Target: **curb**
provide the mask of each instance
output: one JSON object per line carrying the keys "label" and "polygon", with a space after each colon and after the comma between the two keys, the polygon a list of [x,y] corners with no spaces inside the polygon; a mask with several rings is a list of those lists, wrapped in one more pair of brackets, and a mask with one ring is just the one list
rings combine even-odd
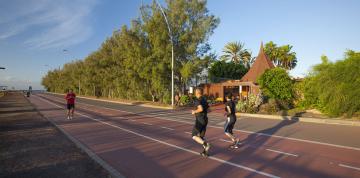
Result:
{"label": "curb", "polygon": [[48,121],[53,125],[62,133],[79,148],[83,151],[92,159],[107,171],[109,171],[108,172],[112,178],[126,178],[123,175],[111,166],[98,156],[92,151],[75,138],[69,134],[63,129],[57,125],[52,120],[40,113],[36,106],[32,103],[26,98],[25,98],[34,108],[37,113]]}
{"label": "curb", "polygon": [[[92,98],[81,96],[76,96],[79,98],[87,99],[91,100],[107,102],[120,104],[136,106],[148,107],[151,108],[166,109],[171,110],[172,108],[173,107],[159,106],[152,105],[146,104],[141,104],[137,105],[132,103],[117,101],[102,99]],[[63,94],[48,92],[44,92],[47,93],[58,95],[62,95]]]}
{"label": "curb", "polygon": [[326,119],[314,118],[304,117],[286,116],[267,115],[261,114],[256,114],[240,113],[236,113],[237,116],[241,116],[252,117],[268,119],[279,120],[290,120],[304,122],[313,123],[326,124],[339,125],[356,126],[360,126],[360,121],[351,121],[335,119]]}

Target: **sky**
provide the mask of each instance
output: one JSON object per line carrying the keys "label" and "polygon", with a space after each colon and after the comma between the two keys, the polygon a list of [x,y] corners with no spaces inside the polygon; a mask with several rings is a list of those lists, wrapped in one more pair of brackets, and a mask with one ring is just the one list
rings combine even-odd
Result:
{"label": "sky", "polygon": [[[152,0],[25,0],[0,0],[0,67],[6,67],[5,71],[0,69],[0,86],[5,85],[19,89],[24,89],[31,85],[35,89],[43,89],[40,83],[42,77],[49,70],[61,67],[62,65],[75,59],[83,59],[92,52],[98,49],[103,41],[123,25],[129,25],[131,20],[139,16],[139,8],[142,3],[147,4]],[[304,77],[313,65],[320,63],[320,55],[326,55],[333,61],[342,59],[346,50],[351,49],[360,52],[360,0],[304,0],[300,1],[290,0],[208,0],[208,9],[210,13],[220,18],[220,23],[209,39],[213,51],[220,57],[224,45],[229,42],[238,41],[244,43],[245,47],[257,55],[261,42],[265,43],[272,41],[279,45],[289,44],[293,46],[293,51],[297,53],[298,65],[289,73],[294,77]],[[164,6],[165,0],[159,0]]]}

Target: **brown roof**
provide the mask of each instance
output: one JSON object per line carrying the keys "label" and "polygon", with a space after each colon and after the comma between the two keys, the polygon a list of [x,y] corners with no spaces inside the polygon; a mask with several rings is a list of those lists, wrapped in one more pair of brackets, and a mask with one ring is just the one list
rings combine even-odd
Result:
{"label": "brown roof", "polygon": [[241,81],[244,82],[252,82],[256,83],[256,79],[265,72],[266,69],[270,69],[275,67],[274,66],[273,62],[269,60],[264,51],[263,47],[263,43],[261,43],[260,50],[258,55],[255,61],[247,73],[242,77]]}

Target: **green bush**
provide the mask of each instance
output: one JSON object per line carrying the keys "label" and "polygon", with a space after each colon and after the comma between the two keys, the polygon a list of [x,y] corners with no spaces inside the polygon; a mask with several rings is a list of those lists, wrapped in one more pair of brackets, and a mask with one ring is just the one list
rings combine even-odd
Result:
{"label": "green bush", "polygon": [[273,114],[278,113],[276,112],[280,111],[280,107],[279,106],[275,99],[269,99],[268,102],[260,106],[260,113]]}
{"label": "green bush", "polygon": [[163,96],[163,103],[167,104],[171,104],[171,96],[170,92],[165,92]]}
{"label": "green bush", "polygon": [[243,101],[238,101],[237,105],[236,106],[236,110],[239,112],[249,113],[253,113],[257,112],[258,109],[257,104],[257,97],[255,95],[251,94],[250,94],[247,100]]}
{"label": "green bush", "polygon": [[180,98],[179,103],[180,101],[180,105],[188,105],[190,102],[190,97],[187,95],[182,95]]}
{"label": "green bush", "polygon": [[328,60],[326,56],[322,56],[322,63],[313,67],[311,72],[305,80],[304,87],[304,105],[307,106],[314,107],[326,113],[331,116],[344,116],[351,117],[360,111],[360,52],[356,52],[350,50],[345,53],[345,59],[333,63]]}
{"label": "green bush", "polygon": [[275,68],[267,70],[259,77],[258,82],[262,91],[264,95],[274,99],[283,100],[292,100],[294,97],[294,84],[292,80],[289,76],[285,69],[278,68]]}

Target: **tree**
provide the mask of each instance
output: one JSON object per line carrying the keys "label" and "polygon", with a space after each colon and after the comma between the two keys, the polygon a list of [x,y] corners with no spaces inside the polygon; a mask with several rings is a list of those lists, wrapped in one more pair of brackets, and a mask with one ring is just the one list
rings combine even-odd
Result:
{"label": "tree", "polygon": [[209,73],[209,77],[211,82],[220,82],[224,80],[235,79],[240,79],[245,75],[248,70],[243,64],[242,64],[231,62],[228,63],[224,61],[215,61],[211,66],[208,72]]}
{"label": "tree", "polygon": [[245,65],[246,66],[250,66],[251,57],[251,53],[246,49],[244,49],[244,44],[239,42],[230,42],[226,44],[223,50],[223,54],[224,53],[221,57],[221,59],[227,61],[231,61],[238,64],[241,63]]}
{"label": "tree", "polygon": [[311,108],[316,108],[329,115],[335,117],[344,115],[351,118],[353,115],[360,114],[360,52],[350,50],[345,53],[344,59],[336,62],[330,62],[326,56],[322,56],[322,63],[314,66],[309,74],[304,81],[304,105]]}
{"label": "tree", "polygon": [[[166,24],[159,8],[155,1],[148,5],[141,6],[139,17],[131,21],[130,27],[123,26],[104,41],[98,50],[95,51],[78,64],[77,62],[65,64],[63,68],[55,71],[51,71],[44,77],[43,82],[44,86],[50,91],[61,92],[68,88],[77,88],[79,79],[81,79],[81,91],[87,95],[91,95],[129,99],[148,100],[158,100],[166,103],[171,101],[170,93],[171,69],[171,50],[172,44],[169,39],[169,35],[173,37],[175,56],[175,63],[174,68],[176,89],[186,85],[187,81],[208,66],[211,61],[212,55],[209,51],[210,46],[207,40],[219,23],[219,19],[209,13],[206,5],[206,1],[188,0],[167,0],[164,9],[165,13],[168,18],[172,34],[169,34]],[[61,85],[52,82],[53,80],[58,81]]]}
{"label": "tree", "polygon": [[265,45],[264,49],[266,54],[270,59],[277,67],[279,67],[283,68],[287,70],[290,70],[296,67],[297,62],[296,53],[291,51],[292,50],[292,46],[290,45],[277,46],[274,42],[271,41],[266,44]]}
{"label": "tree", "polygon": [[260,86],[261,91],[267,96],[271,98],[280,100],[291,101],[294,97],[294,89],[293,91],[294,84],[292,80],[288,74],[284,69],[276,67],[276,68],[266,70],[263,74],[259,77],[258,82]]}

